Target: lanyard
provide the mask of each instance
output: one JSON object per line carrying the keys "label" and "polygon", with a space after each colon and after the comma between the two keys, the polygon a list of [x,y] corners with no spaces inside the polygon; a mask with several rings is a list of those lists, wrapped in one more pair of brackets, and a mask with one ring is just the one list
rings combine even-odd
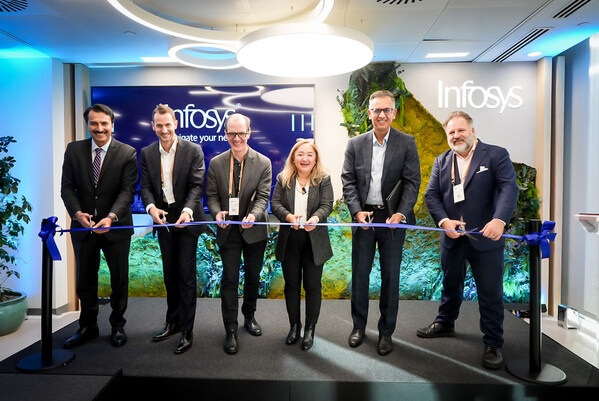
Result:
{"label": "lanyard", "polygon": [[[456,186],[455,181],[455,175],[456,177],[455,171],[455,167],[457,163],[456,161],[457,159],[457,155],[455,152],[452,158],[451,178],[452,184],[452,185]],[[467,166],[463,175],[463,180],[461,175],[460,179],[460,182],[463,183],[463,182],[467,176],[468,171],[473,158],[474,149],[472,152],[472,154]]]}
{"label": "lanyard", "polygon": [[[234,157],[232,152],[231,153],[230,166],[230,170],[229,191],[229,197],[232,197],[233,193],[233,179],[234,161]],[[241,162],[240,174],[239,181],[237,196],[238,198],[240,194],[242,178],[243,174],[244,163],[245,157]]]}

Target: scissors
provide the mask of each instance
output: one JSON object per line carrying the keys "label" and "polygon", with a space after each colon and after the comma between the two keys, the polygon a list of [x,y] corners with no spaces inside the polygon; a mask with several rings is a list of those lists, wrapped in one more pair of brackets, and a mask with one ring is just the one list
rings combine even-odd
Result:
{"label": "scissors", "polygon": [[[168,224],[167,223],[166,217],[164,213],[162,213],[162,219],[164,224]],[[166,231],[170,233],[169,227],[168,226],[164,227],[168,230]]]}
{"label": "scissors", "polygon": [[[462,234],[476,241],[479,239],[477,238],[471,234],[465,232],[466,230],[465,223],[463,219],[463,216],[460,216],[460,220],[459,221],[463,224],[461,224],[458,226],[460,230],[461,231],[465,231]],[[478,227],[471,230],[469,231],[474,231],[478,230]]]}

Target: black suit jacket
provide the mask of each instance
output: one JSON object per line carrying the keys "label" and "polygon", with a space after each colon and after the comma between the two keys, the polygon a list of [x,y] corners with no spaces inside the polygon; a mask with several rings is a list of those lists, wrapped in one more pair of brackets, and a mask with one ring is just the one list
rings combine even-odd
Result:
{"label": "black suit jacket", "polygon": [[[61,196],[71,218],[78,211],[94,215],[95,223],[107,216],[111,212],[117,215],[118,221],[113,223],[112,227],[123,226],[132,226],[131,204],[135,189],[138,173],[135,149],[112,138],[104,159],[97,185],[94,188],[92,160],[91,138],[84,140],[76,141],[69,144],[65,152],[62,173]],[[101,235],[113,242],[133,235],[133,229],[119,229],[109,231]],[[78,240],[84,240],[91,232],[72,232],[72,238]],[[71,224],[71,228],[81,228],[79,222],[73,218]]]}
{"label": "black suit jacket", "polygon": [[[397,183],[402,180],[403,191],[396,210],[388,210],[388,216],[399,212],[405,216],[409,224],[415,224],[415,218],[413,209],[417,199],[421,182],[419,158],[414,137],[413,137],[391,127],[389,134],[385,156],[382,178],[381,192],[383,200],[387,198]],[[372,130],[350,139],[347,145],[341,177],[343,185],[343,194],[352,216],[363,210],[368,194],[371,179],[373,131]]]}
{"label": "black suit jacket", "polygon": [[[304,220],[307,220],[313,216],[317,216],[320,223],[325,223],[333,208],[334,196],[332,187],[330,177],[326,175],[319,184],[314,186],[310,185],[308,193],[307,215]],[[292,188],[283,186],[279,174],[271,202],[271,208],[273,213],[280,221],[285,222],[288,214],[293,214],[295,203],[295,180],[291,181]],[[308,232],[312,248],[314,262],[317,266],[323,264],[333,256],[328,230],[327,226],[318,226],[313,230]],[[294,244],[288,244],[287,240],[292,226],[280,226],[275,253],[278,260],[284,260],[286,246]]]}
{"label": "black suit jacket", "polygon": [[[178,213],[177,218],[185,207],[190,208],[193,212],[194,221],[204,221],[204,213],[202,203],[205,168],[203,152],[201,146],[178,137],[173,170],[173,189],[176,207]],[[161,175],[161,161],[158,141],[142,149],[141,154],[141,167],[142,171],[141,188],[141,195],[144,206],[152,204],[162,209],[163,201]],[[194,235],[200,235],[205,229],[205,225],[190,225],[185,228]]]}
{"label": "black suit jacket", "polygon": [[[453,199],[453,185],[451,179],[452,160],[454,152],[449,150],[439,156],[435,160],[427,189],[425,193],[425,199],[427,207],[436,224],[445,218],[459,220],[462,216],[466,224],[466,230],[482,230],[485,225],[494,218],[498,218],[508,224],[516,205],[519,191],[515,172],[507,150],[501,147],[483,143],[479,140],[464,182],[465,201],[455,203]],[[488,250],[504,246],[504,239],[494,241],[481,235],[475,235],[476,240],[468,238],[472,246],[478,250]],[[442,233],[441,238],[441,245],[449,248],[454,245],[455,240]]]}

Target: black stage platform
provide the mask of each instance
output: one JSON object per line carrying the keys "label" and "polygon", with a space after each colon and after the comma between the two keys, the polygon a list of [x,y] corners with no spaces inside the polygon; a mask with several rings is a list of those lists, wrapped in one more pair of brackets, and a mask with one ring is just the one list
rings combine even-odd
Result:
{"label": "black stage platform", "polygon": [[[235,355],[226,355],[222,349],[224,336],[219,299],[198,299],[198,304],[193,346],[186,354],[174,355],[176,336],[161,343],[151,343],[151,337],[163,324],[166,302],[164,298],[130,298],[127,316],[128,343],[122,348],[113,348],[109,341],[110,327],[108,321],[110,306],[101,307],[99,321],[101,337],[73,350],[76,358],[68,365],[40,373],[21,373],[15,365],[21,358],[41,350],[39,342],[0,363],[0,400],[93,400],[142,399],[195,400],[210,399],[275,400],[388,400],[392,399],[427,400],[541,400],[599,394],[599,370],[547,337],[543,337],[543,362],[559,367],[569,378],[563,386],[539,386],[527,384],[503,370],[490,371],[480,367],[483,345],[478,322],[479,316],[477,302],[464,302],[454,338],[422,339],[415,335],[416,329],[430,323],[436,314],[438,303],[427,301],[401,301],[397,330],[394,334],[394,351],[383,358],[376,353],[378,302],[372,300],[366,342],[354,350],[347,345],[347,338],[352,328],[349,299],[324,301],[312,351],[301,351],[299,344],[288,346],[284,343],[288,325],[284,301],[259,299],[256,317],[265,331],[261,337],[253,337],[241,327],[239,331],[240,351]],[[506,311],[504,357],[508,362],[528,358],[528,324]],[[60,348],[64,340],[77,330],[77,322],[53,334],[55,347]]]}

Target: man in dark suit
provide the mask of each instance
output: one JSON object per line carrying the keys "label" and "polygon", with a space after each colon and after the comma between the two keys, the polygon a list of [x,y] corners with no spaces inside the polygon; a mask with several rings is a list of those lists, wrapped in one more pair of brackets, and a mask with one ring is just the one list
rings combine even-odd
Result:
{"label": "man in dark suit", "polygon": [[110,301],[112,312],[109,319],[112,327],[111,342],[116,347],[125,345],[127,338],[124,328],[126,321],[124,314],[126,310],[128,297],[128,257],[133,229],[107,230],[112,227],[133,225],[130,205],[134,194],[138,171],[135,150],[131,146],[121,143],[112,137],[114,114],[108,106],[96,103],[85,111],[84,116],[92,138],[69,143],[65,152],[62,172],[61,195],[67,210],[72,219],[71,228],[102,228],[94,231],[72,232],[71,237],[75,255],[77,278],[76,291],[81,303],[81,311],[77,333],[65,341],[64,347],[69,348],[79,345],[99,335],[97,320],[99,306],[98,301],[98,273],[100,261],[100,250],[103,251],[111,276],[111,291]]}
{"label": "man in dark suit", "polygon": [[242,114],[237,113],[229,116],[225,123],[226,136],[231,149],[213,158],[209,165],[206,191],[208,208],[217,221],[236,220],[247,224],[234,224],[220,223],[217,228],[217,240],[222,260],[223,269],[221,283],[221,307],[226,334],[224,349],[226,353],[235,354],[238,350],[237,330],[239,273],[242,253],[244,262],[244,299],[242,307],[244,318],[244,326],[251,335],[258,336],[262,335],[262,329],[254,317],[259,289],[259,280],[269,229],[267,225],[251,225],[256,221],[267,221],[267,207],[270,195],[271,181],[271,163],[269,159],[249,147],[247,142],[251,135],[250,119]]}
{"label": "man in dark suit", "polygon": [[[141,197],[147,212],[152,218],[155,224],[179,224],[203,220],[204,215],[202,203],[204,174],[205,170],[203,151],[200,146],[178,137],[175,132],[178,124],[173,109],[160,103],[153,111],[152,127],[160,140],[142,149],[141,155],[142,178],[141,183]],[[198,237],[204,229],[203,224],[160,228],[156,229],[162,255],[164,280],[167,294],[167,310],[165,328],[152,337],[154,342],[162,341],[177,333],[181,333],[174,352],[179,355],[192,347],[197,295],[196,266],[196,257]]]}
{"label": "man in dark suit", "polygon": [[[343,183],[343,193],[354,221],[361,223],[371,222],[393,224],[404,222],[414,223],[413,208],[417,199],[421,180],[418,154],[414,138],[391,127],[396,114],[395,101],[392,93],[384,90],[375,92],[370,97],[368,114],[373,124],[373,129],[348,141],[341,178]],[[396,230],[384,228],[353,228],[352,247],[352,295],[351,300],[353,328],[348,340],[350,347],[357,347],[363,342],[367,320],[369,301],[369,277],[377,244],[380,256],[381,279],[379,333],[377,351],[381,356],[390,353],[393,348],[391,336],[395,329],[399,302],[399,279],[405,230]]]}
{"label": "man in dark suit", "polygon": [[[503,344],[503,302],[504,240],[502,235],[517,203],[518,189],[515,172],[507,151],[503,148],[483,143],[476,138],[472,119],[466,112],[452,112],[444,124],[450,149],[436,158],[425,195],[426,204],[435,222],[443,229],[452,230],[441,233],[441,263],[444,275],[441,302],[438,315],[433,323],[416,331],[419,337],[428,338],[454,336],[454,323],[458,316],[463,296],[463,288],[466,271],[466,261],[470,264],[476,283],[480,314],[480,326],[485,346],[482,363],[485,368],[498,369],[504,364],[500,349]],[[466,235],[455,230],[465,231],[480,230],[482,235]]]}

